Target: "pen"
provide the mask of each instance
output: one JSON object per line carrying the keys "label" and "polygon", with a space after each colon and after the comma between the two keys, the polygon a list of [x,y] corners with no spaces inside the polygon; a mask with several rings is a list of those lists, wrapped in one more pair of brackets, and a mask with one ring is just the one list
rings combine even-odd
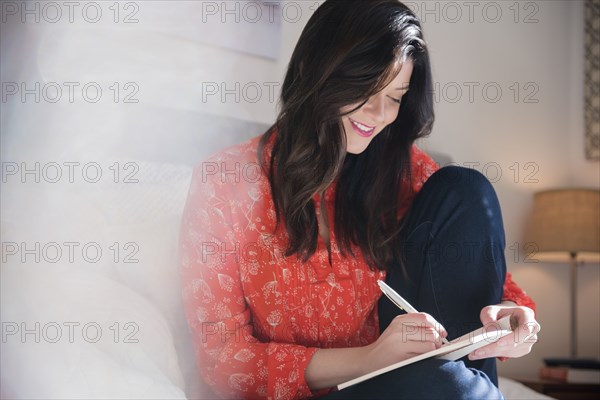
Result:
{"label": "pen", "polygon": [[[406,311],[408,313],[418,313],[418,311],[392,288],[384,282],[379,279],[377,282],[381,290],[395,305],[401,309]],[[445,344],[449,343],[446,338],[442,338],[442,342]]]}

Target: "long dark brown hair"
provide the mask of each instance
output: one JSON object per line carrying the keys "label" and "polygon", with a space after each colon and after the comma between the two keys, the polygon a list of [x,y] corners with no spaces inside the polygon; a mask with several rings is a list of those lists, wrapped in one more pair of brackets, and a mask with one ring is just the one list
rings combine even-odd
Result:
{"label": "long dark brown hair", "polygon": [[[366,261],[371,268],[388,269],[395,263],[402,262],[401,243],[402,220],[398,218],[398,211],[403,199],[412,194],[402,192],[402,180],[411,182],[410,149],[415,140],[430,133],[434,120],[432,83],[429,56],[418,19],[408,7],[396,0],[326,0],[315,12],[306,25],[297,43],[286,73],[279,102],[280,112],[274,125],[261,137],[258,153],[269,179],[277,217],[277,228],[283,219],[289,240],[286,256],[295,254],[305,261],[317,250],[318,224],[312,197],[317,193],[322,194],[331,182],[336,181],[334,227],[341,254],[355,256],[351,248],[352,243],[359,246]],[[396,120],[384,128],[361,154],[347,154],[344,129],[340,118],[357,110],[392,81],[406,59],[412,59],[413,65],[409,91],[403,96]],[[274,134],[270,160],[265,159],[265,148]],[[342,108],[357,103],[361,104],[347,113],[341,113]]]}

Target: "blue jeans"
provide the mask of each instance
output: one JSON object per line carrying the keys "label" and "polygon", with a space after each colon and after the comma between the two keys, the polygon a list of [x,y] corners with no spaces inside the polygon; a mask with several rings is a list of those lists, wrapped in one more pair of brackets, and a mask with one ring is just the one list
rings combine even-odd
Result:
{"label": "blue jeans", "polygon": [[[418,310],[429,313],[446,328],[450,340],[480,327],[480,311],[485,306],[499,303],[502,297],[506,268],[504,253],[505,241],[501,210],[493,187],[481,173],[471,169],[449,166],[440,169],[428,179],[416,197],[407,215],[402,240],[405,256],[406,276],[398,267],[387,274],[386,282]],[[494,358],[470,362],[466,357],[457,361],[430,359],[418,362],[326,396],[332,399],[392,398],[397,399],[497,399],[503,397],[497,388],[496,362]],[[387,327],[393,318],[403,312],[383,295],[378,304],[381,333]]]}

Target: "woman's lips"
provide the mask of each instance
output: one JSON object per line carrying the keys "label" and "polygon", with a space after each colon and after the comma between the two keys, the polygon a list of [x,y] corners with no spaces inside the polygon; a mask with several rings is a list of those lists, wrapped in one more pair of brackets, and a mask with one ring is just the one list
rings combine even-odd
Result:
{"label": "woman's lips", "polygon": [[[360,123],[358,123],[362,125],[361,126],[357,125],[357,122],[349,118],[349,120],[356,133],[363,137],[369,137],[373,134],[375,129],[374,127],[370,127],[364,124]],[[370,129],[368,130],[364,130],[365,127]]]}

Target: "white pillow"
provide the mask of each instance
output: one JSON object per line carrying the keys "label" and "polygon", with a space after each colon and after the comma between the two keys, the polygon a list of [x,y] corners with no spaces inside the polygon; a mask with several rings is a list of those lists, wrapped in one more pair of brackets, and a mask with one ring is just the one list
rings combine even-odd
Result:
{"label": "white pillow", "polygon": [[[51,343],[26,340],[24,344],[11,335],[3,345],[2,362],[12,368],[2,370],[3,396],[28,398],[184,398],[185,384],[182,375],[178,353],[185,355],[181,362],[185,375],[197,379],[191,342],[183,314],[176,254],[180,216],[184,205],[191,175],[191,167],[136,162],[138,183],[118,184],[108,181],[95,184],[37,185],[15,184],[3,194],[2,234],[4,241],[35,243],[76,241],[82,243],[97,242],[105,253],[98,263],[70,262],[64,256],[58,263],[34,262],[32,256],[23,264],[18,255],[8,259],[2,268],[2,321],[11,326],[35,327],[35,321],[51,328],[56,321],[67,333],[69,328],[63,322],[80,322],[79,328],[89,321],[99,323],[105,336],[97,343]],[[138,343],[116,343],[106,340],[117,322],[123,336],[139,326],[138,336],[144,338]],[[115,263],[114,253],[108,250],[116,242],[120,251]],[[123,263],[126,255],[136,263]],[[138,324],[125,327],[129,321]]]}
{"label": "white pillow", "polygon": [[[112,280],[81,270],[60,273],[33,265],[19,267],[4,267],[2,271],[2,321],[4,340],[1,356],[2,365],[10,365],[10,368],[2,368],[3,396],[11,398],[43,399],[144,398],[185,399],[184,386],[169,326],[154,306],[128,288]],[[31,332],[23,336],[24,328]]]}

